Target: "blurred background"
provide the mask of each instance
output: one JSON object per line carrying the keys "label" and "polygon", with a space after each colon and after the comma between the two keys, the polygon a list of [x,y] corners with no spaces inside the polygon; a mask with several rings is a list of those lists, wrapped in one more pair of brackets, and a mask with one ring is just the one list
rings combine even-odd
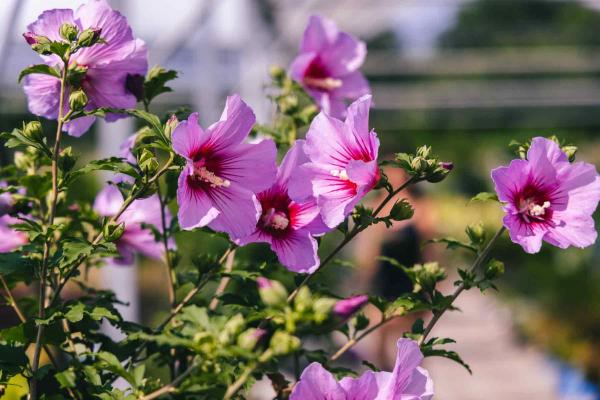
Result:
{"label": "blurred background", "polygon": [[[380,253],[415,262],[437,260],[444,265],[462,265],[464,253],[451,253],[438,246],[422,246],[426,238],[446,236],[462,237],[465,224],[482,221],[490,231],[499,226],[501,214],[496,204],[468,204],[468,199],[478,192],[492,190],[489,171],[513,157],[506,147],[511,139],[524,140],[536,135],[556,135],[580,146],[579,158],[600,164],[600,1],[594,0],[179,0],[110,0],[112,5],[127,15],[136,35],[149,43],[151,65],[158,64],[180,71],[171,93],[159,97],[152,111],[165,112],[184,105],[198,111],[205,126],[218,119],[227,94],[237,92],[255,109],[259,121],[268,122],[273,108],[264,95],[271,63],[286,67],[295,55],[308,15],[318,13],[336,20],[341,28],[367,41],[369,53],[363,70],[372,83],[375,105],[370,122],[382,140],[381,154],[414,150],[417,145],[430,144],[441,159],[454,161],[456,169],[444,183],[403,194],[415,204],[416,214],[412,222],[362,237],[344,256],[351,262],[331,268],[320,277],[339,284],[339,294],[355,292],[384,293],[389,289],[382,282],[387,267],[375,259]],[[583,250],[556,251],[546,246],[538,256],[528,256],[506,239],[497,251],[508,267],[498,293],[467,292],[458,302],[462,312],[445,316],[434,333],[459,340],[455,347],[474,371],[473,376],[446,359],[427,360],[440,400],[518,399],[599,400],[597,386],[600,382],[600,245]],[[1,0],[0,5],[0,129],[5,130],[31,118],[16,78],[22,67],[37,62],[37,57],[20,36],[43,9],[78,6],[82,1],[56,0]],[[154,323],[167,308],[164,266],[140,259],[137,266],[103,268],[95,277],[99,284],[115,289],[131,305],[124,310],[128,318]],[[131,119],[112,124],[97,123],[91,132],[71,144],[88,159],[117,154],[119,143],[136,129]],[[390,345],[412,321],[400,321],[356,350],[389,369]],[[177,239],[185,263],[192,249],[222,249],[225,243],[184,232]],[[82,181],[77,197],[92,201],[104,177]],[[249,259],[266,249],[252,246],[240,255]],[[268,398],[268,389],[261,386],[255,390],[257,398]],[[13,158],[3,150],[1,161],[8,164]],[[404,280],[399,276],[395,290],[402,290]]]}

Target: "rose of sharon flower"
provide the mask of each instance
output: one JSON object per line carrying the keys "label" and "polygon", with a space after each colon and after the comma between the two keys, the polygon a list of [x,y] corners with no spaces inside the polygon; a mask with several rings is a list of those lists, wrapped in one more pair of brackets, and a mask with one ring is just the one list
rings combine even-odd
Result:
{"label": "rose of sharon flower", "polygon": [[[101,36],[106,42],[83,48],[71,56],[69,68],[85,72],[81,85],[89,100],[86,109],[92,109],[100,107],[129,108],[135,107],[137,101],[135,96],[126,88],[127,76],[145,75],[147,71],[147,50],[144,42],[134,37],[125,17],[111,8],[105,0],[90,0],[75,11],[70,9],[55,9],[43,12],[35,22],[28,26],[29,34],[44,36],[55,41],[64,41],[59,34],[60,27],[66,22],[75,25],[81,32],[87,28],[99,29]],[[24,89],[28,99],[29,110],[34,114],[55,120],[58,115],[60,88],[59,78],[43,74],[30,74],[25,79]],[[64,130],[71,135],[79,137],[88,130],[96,118],[88,115],[65,124]],[[55,55],[43,57],[47,65],[62,67],[62,63]],[[114,114],[107,114],[106,121],[113,121],[123,116]],[[68,110],[68,101],[65,102],[65,114]],[[64,99],[68,99],[68,89]]]}
{"label": "rose of sharon flower", "polygon": [[[118,264],[129,265],[133,263],[135,254],[140,253],[152,259],[161,259],[164,255],[164,246],[161,242],[157,242],[153,232],[147,227],[142,227],[142,223],[148,225],[154,225],[158,230],[162,231],[160,204],[158,196],[154,195],[144,199],[135,200],[121,215],[117,222],[125,224],[124,234],[117,240],[116,244],[120,257],[115,259]],[[97,196],[94,203],[94,208],[98,214],[108,217],[115,216],[124,201],[123,196],[115,185],[107,185]],[[168,210],[165,210],[167,226],[172,218]],[[169,248],[176,248],[172,238],[169,243]]]}
{"label": "rose of sharon flower", "polygon": [[[256,224],[254,232],[237,240],[238,244],[243,245],[253,242],[264,242],[269,243],[283,265],[291,271],[302,273],[313,273],[320,263],[317,252],[318,246],[313,236],[322,234],[329,230],[322,222],[315,198],[310,197],[300,202],[293,201],[288,194],[288,183],[290,178],[295,172],[299,165],[308,161],[302,150],[305,141],[298,140],[287,153],[280,166],[275,181],[271,187],[257,195],[259,201],[262,207],[262,214]],[[311,182],[303,182],[309,186]]]}
{"label": "rose of sharon flower", "polygon": [[[11,193],[5,192],[0,194],[0,253],[10,252],[27,243],[28,239],[26,233],[18,231],[16,231],[10,227],[10,225],[22,222],[17,218],[7,215],[14,211],[14,207],[15,201]],[[5,181],[0,181],[0,187],[6,187],[7,185]]]}
{"label": "rose of sharon flower", "polygon": [[[365,95],[349,106],[345,123],[322,112],[315,117],[306,136],[306,143],[303,148],[310,161],[301,167],[290,183],[290,194],[293,199],[300,199],[309,196],[315,196],[325,224],[332,228],[340,224],[362,198],[367,193],[375,186],[380,176],[377,161],[379,141],[375,132],[369,129],[368,125],[371,96]],[[304,182],[310,179],[312,186],[312,191]]]}
{"label": "rose of sharon flower", "polygon": [[369,299],[367,295],[357,295],[348,298],[337,301],[333,308],[333,313],[337,316],[342,319],[347,319],[349,318],[369,302]]}
{"label": "rose of sharon flower", "polygon": [[358,378],[347,377],[337,382],[333,375],[316,362],[311,363],[303,372],[291,395],[289,400],[322,400],[326,399],[337,400],[428,400],[433,398],[433,383],[427,371],[419,366],[423,358],[417,343],[408,339],[400,339],[397,343],[398,352],[394,369],[391,373],[383,371],[379,372],[367,371]]}
{"label": "rose of sharon flower", "polygon": [[300,53],[291,64],[290,71],[292,78],[300,83],[326,113],[338,117],[343,117],[346,109],[344,99],[354,100],[363,95],[370,93],[369,84],[359,70],[364,61],[367,52],[365,43],[346,33],[340,32],[333,21],[319,16],[311,16],[305,30],[300,49]]}
{"label": "rose of sharon flower", "polygon": [[220,120],[204,130],[198,124],[198,113],[191,114],[188,120],[178,124],[172,133],[173,149],[188,161],[179,178],[177,197],[179,208],[178,215],[180,226],[187,230],[208,225],[212,229],[229,233],[232,237],[239,238],[250,234],[254,231],[261,213],[261,208],[255,194],[269,187],[276,175],[276,148],[273,140],[264,140],[256,144],[242,143],[249,133],[256,120],[252,110],[236,95],[228,98]]}
{"label": "rose of sharon flower", "polygon": [[526,160],[514,160],[506,167],[499,167],[493,170],[491,175],[500,201],[505,202],[504,209],[505,213],[504,225],[509,231],[512,241],[522,246],[527,253],[535,253],[539,251],[543,240],[562,249],[571,246],[583,248],[594,243],[597,236],[592,215],[600,199],[600,179],[594,165],[582,162],[569,163],[567,156],[554,141],[537,136],[532,141]]}

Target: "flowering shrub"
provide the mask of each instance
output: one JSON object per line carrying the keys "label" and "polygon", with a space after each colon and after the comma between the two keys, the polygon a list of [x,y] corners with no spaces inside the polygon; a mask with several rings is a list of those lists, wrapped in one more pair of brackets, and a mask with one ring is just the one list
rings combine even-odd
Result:
{"label": "flowering shrub", "polygon": [[[125,18],[101,0],[91,0],[77,10],[49,10],[40,15],[23,37],[42,60],[21,73],[31,113],[58,121],[53,141],[35,120],[2,135],[8,148],[16,148],[14,164],[1,169],[0,193],[0,277],[3,295],[21,322],[0,332],[0,381],[9,385],[17,375],[27,378],[29,398],[122,399],[188,398],[209,399],[241,398],[258,378],[270,379],[278,399],[432,399],[433,380],[420,365],[423,357],[443,356],[468,367],[458,354],[444,347],[453,339],[429,336],[434,326],[465,289],[489,290],[505,268],[500,261],[489,258],[493,244],[508,228],[511,239],[529,253],[538,252],[543,241],[562,248],[590,246],[597,237],[591,216],[600,198],[600,179],[593,165],[573,161],[575,148],[541,136],[516,147],[519,158],[491,173],[498,194],[482,193],[476,199],[502,202],[506,215],[503,228],[489,237],[481,225],[467,226],[465,241],[448,238],[432,240],[473,254],[472,266],[460,270],[454,293],[444,294],[437,287],[447,276],[438,263],[405,266],[390,258],[414,282],[414,290],[391,300],[359,293],[343,300],[329,288],[310,284],[313,276],[328,266],[350,241],[374,224],[391,224],[413,217],[412,205],[396,196],[409,185],[440,182],[450,174],[453,164],[436,159],[428,145],[386,161],[378,160],[379,142],[375,131],[369,129],[370,89],[359,69],[367,53],[364,43],[337,29],[333,21],[311,16],[298,55],[287,72],[272,68],[272,96],[278,113],[272,125],[257,124],[251,108],[236,94],[227,99],[221,119],[203,130],[197,114],[159,116],[150,112],[153,98],[170,90],[166,84],[178,74],[157,66],[147,71],[146,45],[134,37]],[[109,258],[129,265],[137,253],[163,261],[170,280],[166,283],[172,310],[158,326],[145,326],[122,319],[113,293],[90,288],[79,271],[100,266]],[[357,372],[340,366],[338,360],[359,341],[389,321],[415,313],[430,312],[427,322],[418,317],[411,330],[399,337],[394,370]],[[78,137],[87,131],[97,117],[109,120],[136,117],[144,126],[123,144],[121,154],[79,166],[73,149],[60,146],[63,131]],[[193,230],[223,238],[229,245],[223,254],[195,254],[192,269],[181,263],[174,236],[179,230]],[[100,169],[116,173],[92,204],[72,201],[69,195],[79,178]],[[276,255],[257,265],[235,261],[236,248],[257,242],[267,243]],[[347,337],[340,349],[306,349],[302,342],[308,337],[327,337],[336,331]],[[337,229],[344,237],[330,253],[319,251],[320,237]],[[395,188],[380,169],[383,164],[404,170],[408,179]],[[386,192],[383,201],[374,210],[359,204],[365,195],[374,190]],[[40,289],[34,299],[14,298],[12,288],[23,283]],[[114,326],[127,337],[116,343],[99,329],[102,322]],[[63,290],[68,282],[77,282],[83,292],[79,298],[63,298]],[[380,318],[371,322],[360,310],[369,302],[380,311]],[[228,281],[235,280],[238,292],[228,292]],[[208,291],[210,303],[199,297]],[[39,363],[44,352],[50,362]],[[169,211],[177,206],[176,219]],[[157,374],[156,366],[169,371]]]}

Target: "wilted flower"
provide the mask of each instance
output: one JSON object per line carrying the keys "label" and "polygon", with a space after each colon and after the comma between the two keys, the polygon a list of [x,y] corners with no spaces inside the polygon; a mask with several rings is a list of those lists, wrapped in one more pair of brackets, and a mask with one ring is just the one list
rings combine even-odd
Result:
{"label": "wilted flower", "polygon": [[[371,96],[367,94],[349,106],[345,123],[322,112],[314,119],[306,136],[306,143],[303,148],[310,161],[299,168],[290,182],[290,196],[295,200],[315,196],[325,224],[332,228],[340,224],[359,202],[376,184],[380,176],[377,161],[379,141],[375,132],[368,127]],[[312,190],[305,183],[308,179],[312,185]]]}
{"label": "wilted flower", "polygon": [[364,61],[367,52],[365,43],[344,32],[340,32],[334,21],[318,16],[311,16],[307,25],[300,48],[300,53],[291,64],[290,71],[292,78],[299,82],[315,100],[326,113],[336,117],[343,117],[346,110],[344,99],[354,100],[363,95],[370,93],[369,84],[359,70]]}
{"label": "wilted flower", "polygon": [[208,225],[212,229],[229,233],[232,237],[239,238],[251,234],[254,230],[261,214],[261,208],[255,194],[270,186],[276,174],[276,148],[273,140],[264,140],[256,144],[242,143],[249,133],[256,120],[252,110],[236,95],[228,98],[220,120],[205,130],[199,126],[197,113],[191,114],[187,121],[182,121],[172,132],[173,149],[186,159],[187,163],[179,178],[177,198],[179,209],[178,215],[180,224],[183,229],[191,229]]}
{"label": "wilted flower", "polygon": [[[75,11],[68,9],[55,9],[43,12],[35,22],[28,26],[28,32],[24,35],[28,43],[35,44],[42,36],[54,41],[61,41],[60,30],[64,23],[75,25],[81,33],[80,41],[86,31],[86,41],[97,39],[95,35],[101,35],[105,42],[99,43],[81,49],[71,56],[69,70],[78,72],[82,77],[79,83],[89,99],[86,109],[90,110],[98,107],[133,108],[138,100],[126,87],[127,75],[145,75],[147,68],[147,50],[144,42],[134,37],[125,17],[111,8],[105,0],[90,0]],[[29,110],[34,114],[56,120],[58,113],[60,90],[59,78],[44,74],[31,74],[25,77],[24,89],[28,99]],[[88,130],[95,120],[94,116],[87,116],[72,121],[64,125],[64,130],[74,136],[80,136]],[[43,56],[46,64],[62,68],[62,64],[56,55]],[[123,116],[109,113],[105,120],[113,121]],[[65,96],[65,114],[68,110],[68,92],[77,87],[69,87]]]}
{"label": "wilted flower", "polygon": [[[262,208],[262,214],[257,223],[254,232],[247,236],[237,239],[238,243],[242,245],[254,242],[265,242],[270,244],[272,249],[277,255],[280,262],[290,270],[295,272],[312,273],[319,266],[319,258],[317,253],[318,245],[313,236],[322,234],[329,230],[322,222],[315,198],[309,197],[297,203],[288,196],[288,181],[300,165],[309,161],[301,149],[305,142],[299,140],[293,145],[284,158],[279,168],[275,181],[271,187],[257,195]],[[310,182],[303,182],[308,186],[310,191]]]}
{"label": "wilted flower", "polygon": [[583,248],[595,242],[597,234],[592,216],[600,199],[600,179],[594,165],[582,162],[570,163],[566,155],[554,141],[537,136],[532,141],[526,160],[518,159],[514,160],[506,167],[499,167],[493,170],[492,174],[499,200],[505,202],[504,209],[505,213],[504,225],[509,231],[512,241],[522,246],[527,253],[535,253],[539,251],[543,240],[562,249],[571,246]]}
{"label": "wilted flower", "polygon": [[[154,195],[148,198],[135,200],[123,213],[118,219],[116,223],[124,223],[125,227],[123,234],[116,242],[117,250],[121,256],[114,261],[126,265],[133,263],[135,253],[140,253],[150,258],[159,259],[164,256],[164,245],[156,239],[150,228],[142,225],[152,225],[161,232],[161,219],[160,200]],[[124,199],[118,188],[113,185],[107,185],[97,196],[94,203],[94,208],[99,215],[111,217],[116,214],[123,203]],[[166,223],[170,224],[171,214],[166,210]],[[169,243],[169,248],[175,248],[172,238]]]}
{"label": "wilted flower", "polygon": [[350,317],[368,303],[369,299],[367,295],[358,295],[337,301],[333,308],[333,313],[342,319],[346,319]]}
{"label": "wilted flower", "polygon": [[398,352],[394,369],[391,373],[383,371],[379,372],[367,371],[358,378],[345,377],[338,382],[332,374],[316,362],[311,363],[303,372],[300,379],[290,396],[290,400],[320,400],[324,399],[347,400],[390,400],[394,399],[419,400],[430,400],[433,396],[433,383],[427,371],[419,366],[423,358],[422,354],[417,343],[409,339],[400,339],[397,343]]}

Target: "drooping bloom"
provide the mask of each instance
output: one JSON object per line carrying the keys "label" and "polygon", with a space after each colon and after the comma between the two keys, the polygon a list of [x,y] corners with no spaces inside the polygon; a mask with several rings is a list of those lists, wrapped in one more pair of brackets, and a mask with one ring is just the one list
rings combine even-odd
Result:
{"label": "drooping bloom", "polygon": [[339,317],[339,318],[346,319],[350,317],[368,303],[369,299],[367,295],[358,295],[337,301],[333,308],[333,313]]}
{"label": "drooping bloom", "polygon": [[[90,47],[83,48],[71,56],[69,70],[83,74],[80,85],[87,95],[89,101],[86,108],[91,109],[101,107],[132,108],[136,105],[137,99],[127,88],[127,76],[145,75],[147,68],[147,50],[144,42],[134,37],[125,17],[111,8],[105,0],[90,0],[75,11],[70,9],[55,9],[43,12],[35,22],[28,26],[29,32],[25,35],[28,43],[36,36],[43,36],[55,41],[62,41],[58,31],[65,22],[75,25],[81,31],[90,28],[99,32],[106,43],[98,43]],[[29,110],[34,114],[55,120],[58,115],[60,88],[59,78],[43,74],[30,74],[25,79],[24,89],[28,99]],[[64,130],[74,136],[80,136],[88,130],[96,118],[89,116],[80,118],[66,124]],[[45,63],[52,66],[63,67],[56,56],[43,56]],[[106,116],[106,121],[113,121],[123,116],[110,114]],[[68,101],[65,101],[65,113],[68,109]],[[64,99],[68,99],[68,89]]]}
{"label": "drooping bloom", "polygon": [[583,248],[595,242],[597,234],[592,216],[600,200],[600,179],[594,165],[582,162],[569,163],[567,156],[554,141],[537,136],[532,141],[526,160],[515,159],[506,167],[499,167],[493,170],[491,175],[500,201],[505,202],[504,209],[505,213],[504,225],[509,231],[512,241],[522,246],[527,253],[535,253],[539,251],[543,240],[560,248],[572,246]]}
{"label": "drooping bloom", "polygon": [[[157,240],[148,225],[152,225],[162,233],[160,202],[156,195],[143,199],[135,200],[123,213],[116,222],[125,224],[124,234],[117,240],[116,244],[120,257],[115,259],[116,263],[127,265],[133,264],[135,253],[140,253],[152,259],[161,259],[164,255],[164,244]],[[94,203],[94,208],[100,216],[111,217],[117,213],[124,200],[120,191],[113,185],[107,185],[97,196]],[[165,218],[168,226],[172,218],[167,208]],[[175,248],[174,241],[169,240],[169,248]]]}
{"label": "drooping bloom", "polygon": [[[306,136],[306,143],[303,148],[310,161],[302,166],[290,182],[290,194],[293,199],[300,199],[315,195],[325,224],[331,228],[338,226],[358,203],[376,184],[380,176],[377,161],[379,141],[375,132],[368,127],[371,96],[367,95],[360,98],[349,107],[347,116],[344,122],[329,116],[322,112],[315,117]],[[310,180],[312,189],[303,184],[306,180]]]}
{"label": "drooping bloom", "polygon": [[433,383],[427,371],[419,366],[423,358],[417,343],[408,339],[400,339],[397,343],[398,352],[394,369],[391,373],[383,371],[379,372],[367,371],[358,378],[346,377],[338,382],[332,374],[316,362],[311,363],[303,372],[289,399],[291,400],[430,400],[433,396]]}
{"label": "drooping bloom", "polygon": [[[300,202],[293,201],[288,194],[288,182],[299,166],[309,161],[302,149],[304,141],[298,140],[287,153],[280,166],[275,181],[271,187],[257,195],[262,208],[262,213],[252,233],[247,236],[238,238],[237,242],[242,245],[254,242],[264,242],[269,243],[283,265],[291,271],[303,273],[312,273],[319,266],[319,258],[317,253],[318,245],[313,236],[322,234],[329,230],[322,222],[315,197],[308,197]],[[303,182],[306,185],[310,186],[310,182]]]}
{"label": "drooping bloom", "polygon": [[205,130],[199,126],[197,113],[191,114],[188,120],[180,122],[173,132],[172,137],[174,150],[186,159],[187,163],[179,178],[177,198],[179,209],[178,215],[180,226],[185,229],[207,226],[215,230],[229,233],[232,237],[239,238],[252,233],[261,214],[261,208],[255,194],[270,186],[276,174],[276,148],[273,140],[264,140],[256,144],[242,143],[249,133],[256,120],[252,110],[236,95],[228,98],[220,120]]}
{"label": "drooping bloom", "polygon": [[300,53],[291,64],[290,71],[292,78],[300,83],[326,113],[336,117],[343,117],[346,109],[344,99],[353,100],[370,92],[369,84],[359,69],[363,63],[367,52],[365,43],[344,32],[340,32],[334,21],[318,16],[311,16],[305,30],[300,49]]}

